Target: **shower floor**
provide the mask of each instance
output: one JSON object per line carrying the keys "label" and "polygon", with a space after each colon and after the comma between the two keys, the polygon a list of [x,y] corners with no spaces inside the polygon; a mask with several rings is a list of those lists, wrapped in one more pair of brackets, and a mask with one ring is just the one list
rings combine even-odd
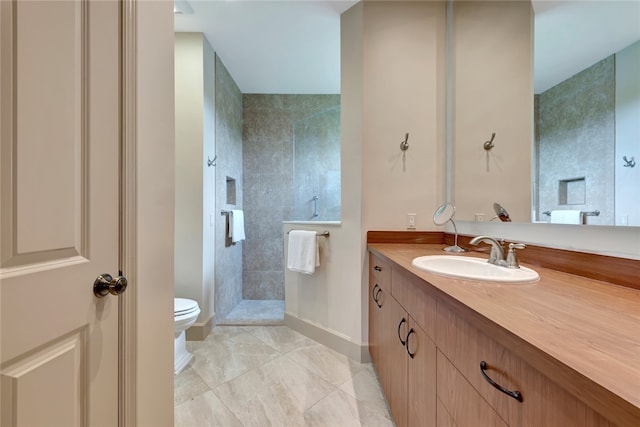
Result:
{"label": "shower floor", "polygon": [[219,325],[284,325],[284,300],[242,300],[226,317],[218,322]]}

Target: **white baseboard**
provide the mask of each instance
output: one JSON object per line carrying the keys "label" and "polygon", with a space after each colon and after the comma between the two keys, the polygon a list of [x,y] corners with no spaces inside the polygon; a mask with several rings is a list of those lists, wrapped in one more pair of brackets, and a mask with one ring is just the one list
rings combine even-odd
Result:
{"label": "white baseboard", "polygon": [[370,356],[367,345],[359,345],[340,335],[337,332],[329,330],[305,320],[299,318],[285,312],[284,319],[285,325],[298,332],[360,363],[371,363]]}

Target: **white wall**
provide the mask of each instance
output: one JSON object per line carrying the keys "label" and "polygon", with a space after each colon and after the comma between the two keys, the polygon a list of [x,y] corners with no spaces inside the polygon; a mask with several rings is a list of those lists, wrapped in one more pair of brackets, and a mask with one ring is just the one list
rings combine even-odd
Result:
{"label": "white wall", "polygon": [[[406,213],[417,213],[417,228],[423,230],[435,229],[431,219],[435,207],[443,199],[444,131],[444,87],[445,7],[440,2],[360,2],[342,15],[341,34],[341,121],[342,225],[328,228],[332,235],[324,243],[326,252],[319,270],[312,277],[289,272],[285,274],[285,294],[287,323],[294,328],[321,331],[313,336],[320,339],[330,334],[337,339],[328,338],[325,342],[352,356],[366,358],[367,328],[367,304],[366,231],[376,229],[406,229]],[[321,231],[330,226],[302,224],[286,224],[284,230],[297,227]],[[406,132],[410,132],[409,149],[403,159],[400,144]]]}
{"label": "white wall", "polygon": [[175,40],[175,195],[175,296],[196,300],[202,310],[197,323],[206,323],[214,314],[213,282],[214,278],[214,235],[210,220],[215,208],[215,168],[206,166],[207,156],[213,158],[215,154],[214,121],[214,52],[202,33],[175,33]]}
{"label": "white wall", "polygon": [[127,402],[136,407],[135,426],[173,427],[173,311],[174,183],[174,66],[173,1],[140,1],[136,4],[137,16],[137,78],[136,103],[137,171],[136,254],[137,282],[132,284],[136,289],[137,298],[135,319],[137,340],[136,379],[135,396],[127,396]]}

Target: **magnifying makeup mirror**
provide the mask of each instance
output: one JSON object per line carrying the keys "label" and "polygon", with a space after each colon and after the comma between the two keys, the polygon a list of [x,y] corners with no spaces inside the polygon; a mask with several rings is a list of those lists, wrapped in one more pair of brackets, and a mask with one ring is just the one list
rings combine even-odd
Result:
{"label": "magnifying makeup mirror", "polygon": [[458,246],[458,237],[457,228],[453,219],[455,212],[455,206],[450,203],[445,203],[438,208],[435,212],[433,218],[433,222],[437,225],[444,225],[450,221],[453,225],[455,234],[454,241],[454,245],[445,247],[443,251],[450,252],[466,252],[466,250]]}
{"label": "magnifying makeup mirror", "polygon": [[511,222],[511,220],[507,211],[499,203],[495,203],[493,204],[494,210],[497,216],[493,218],[492,219],[492,220],[498,218],[503,222]]}

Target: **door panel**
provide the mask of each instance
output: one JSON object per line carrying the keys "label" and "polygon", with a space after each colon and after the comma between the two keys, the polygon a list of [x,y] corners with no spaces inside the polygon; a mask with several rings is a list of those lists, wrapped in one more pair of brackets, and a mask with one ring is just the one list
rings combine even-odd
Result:
{"label": "door panel", "polygon": [[102,273],[118,274],[120,106],[119,57],[119,1],[1,1],[0,6],[0,90],[1,176],[0,201],[2,244],[0,252],[1,355],[2,407],[1,426],[50,426],[117,425],[118,330],[118,305],[116,297],[95,298],[92,283]]}

